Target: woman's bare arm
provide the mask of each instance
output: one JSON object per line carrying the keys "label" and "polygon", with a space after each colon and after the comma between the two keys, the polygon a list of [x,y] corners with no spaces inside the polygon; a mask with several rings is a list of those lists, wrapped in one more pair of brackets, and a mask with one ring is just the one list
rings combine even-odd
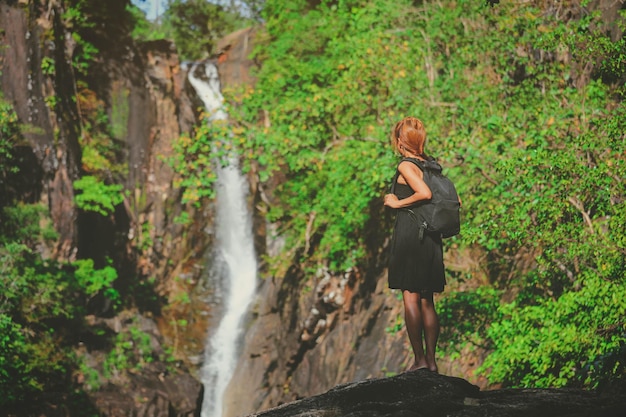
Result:
{"label": "woman's bare arm", "polygon": [[423,180],[423,172],[415,164],[405,161],[400,164],[398,168],[400,175],[398,179],[399,183],[405,183],[410,186],[414,193],[406,198],[400,200],[393,194],[387,194],[384,198],[384,204],[392,208],[401,208],[410,206],[421,200],[428,200],[432,198],[432,192]]}

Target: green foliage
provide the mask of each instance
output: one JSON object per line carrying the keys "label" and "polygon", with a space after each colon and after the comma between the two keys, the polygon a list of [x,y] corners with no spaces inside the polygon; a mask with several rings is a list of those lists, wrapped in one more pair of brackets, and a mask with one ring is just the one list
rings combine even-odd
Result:
{"label": "green foliage", "polygon": [[[498,105],[491,99],[489,117],[475,138],[483,141],[480,147],[469,147],[465,162],[479,174],[466,180],[464,206],[478,209],[467,212],[464,241],[477,243],[490,252],[496,287],[514,286],[519,293],[515,304],[502,304],[487,334],[480,327],[466,339],[493,349],[482,369],[492,381],[512,386],[560,386],[576,384],[595,386],[603,379],[623,376],[623,365],[619,361],[608,371],[596,372],[599,365],[590,363],[604,357],[615,357],[624,339],[623,325],[615,315],[622,311],[614,299],[601,297],[609,286],[623,291],[625,266],[623,225],[626,215],[624,200],[626,162],[618,150],[623,146],[624,110],[622,103],[611,104],[610,87],[594,79],[582,90],[568,84],[569,68],[554,57],[566,47],[554,33],[575,34],[590,44],[607,44],[597,40],[599,34],[585,31],[589,21],[541,22],[535,9],[521,16],[506,9],[499,27],[511,35],[494,40],[494,53],[483,45],[484,55],[497,57],[495,50],[518,51],[501,70],[502,88],[506,93]],[[533,272],[518,268],[515,259],[521,255],[535,260]],[[532,44],[546,48],[540,53],[553,59],[530,60]],[[581,321],[560,322],[551,318],[568,311],[570,317],[580,317]],[[529,25],[547,25],[539,32],[530,30]],[[609,335],[604,328],[618,329]],[[581,320],[596,313],[596,318]],[[590,303],[597,310],[589,312]],[[484,161],[494,161],[486,167]]]}
{"label": "green foliage", "polygon": [[132,5],[128,5],[126,9],[131,16],[132,23],[133,27],[132,34],[133,39],[140,41],[150,41],[164,39],[171,39],[171,30],[167,25],[163,25],[156,22],[150,22],[143,11],[136,6]]}
{"label": "green foliage", "polygon": [[116,336],[113,347],[104,362],[104,376],[109,377],[120,374],[127,371],[138,371],[156,359],[152,348],[150,335],[144,332],[136,325],[132,325]]}
{"label": "green foliage", "polygon": [[58,340],[51,329],[38,334],[36,338],[32,336],[32,331],[13,321],[11,317],[0,311],[0,390],[3,394],[0,398],[0,406],[4,410],[9,410],[16,404],[25,404],[32,396],[48,387],[52,388],[48,381],[63,377],[64,369],[68,364],[64,349],[59,349]]}
{"label": "green foliage", "polygon": [[62,16],[63,23],[71,32],[72,39],[76,46],[74,49],[71,62],[74,69],[81,75],[87,75],[90,66],[98,55],[99,51],[94,44],[86,40],[81,33],[86,29],[93,28],[95,24],[90,18],[89,14],[84,10],[88,4],[88,0],[66,1],[66,8]]}
{"label": "green foliage", "polygon": [[174,218],[174,224],[183,225],[183,226],[191,224],[192,220],[189,215],[189,213],[185,211],[186,212],[183,212],[178,216]]}
{"label": "green foliage", "polygon": [[124,197],[122,191],[124,186],[117,184],[107,185],[93,176],[85,176],[74,182],[74,187],[79,193],[75,197],[76,206],[82,210],[95,212],[103,216],[111,215],[115,209],[115,206],[123,202]]}
{"label": "green foliage", "polygon": [[[261,180],[281,172],[288,180],[274,193],[281,202],[270,210],[270,219],[279,221],[290,242],[289,246],[305,248],[319,241],[320,249],[314,252],[313,260],[325,262],[335,270],[354,266],[364,256],[364,229],[374,208],[393,173],[393,158],[387,147],[388,126],[399,116],[397,109],[403,99],[408,99],[404,86],[411,73],[403,63],[409,61],[415,65],[405,33],[394,29],[403,26],[404,15],[412,8],[408,2],[323,2],[315,9],[303,1],[266,2],[267,44],[256,52],[257,59],[264,60],[255,90],[242,96],[243,105],[237,105],[238,97],[228,98],[232,106],[229,112],[247,128],[241,146],[244,155],[252,154],[261,167]],[[265,113],[271,128],[255,125],[257,115]]]}
{"label": "green foliage", "polygon": [[53,58],[46,56],[42,58],[41,65],[42,73],[46,75],[54,75],[55,71],[55,63]]}
{"label": "green foliage", "polygon": [[121,158],[121,141],[126,135],[127,124],[129,112],[128,91],[125,87],[113,92],[111,107],[111,118],[107,113],[105,103],[97,97],[96,93],[82,81],[77,83],[78,94],[77,98],[82,118],[82,132],[79,142],[82,152],[81,161],[83,169],[89,173],[102,179],[111,177],[116,174],[123,174],[127,172],[126,164],[118,162]]}
{"label": "green foliage", "polygon": [[44,391],[65,391],[69,373],[78,366],[72,350],[74,341],[67,339],[67,328],[75,328],[79,326],[89,300],[99,292],[115,302],[119,297],[113,286],[118,273],[111,267],[95,268],[92,260],[80,260],[73,263],[62,263],[43,258],[32,248],[39,247],[49,232],[39,226],[46,223],[45,211],[41,206],[20,205],[5,207],[0,214],[0,286],[3,290],[0,295],[0,390],[3,394],[0,398],[0,408],[9,410]]}
{"label": "green foliage", "polygon": [[47,209],[44,205],[19,203],[15,205],[5,207],[0,210],[0,244],[7,244],[13,242],[19,242],[24,244],[28,247],[33,247],[41,241],[48,242],[55,240],[58,236],[56,232],[51,226],[45,215]]}
{"label": "green foliage", "polygon": [[66,278],[65,272],[40,259],[24,245],[20,243],[9,243],[0,248],[0,259],[2,263],[0,267],[2,285],[5,289],[0,297],[0,312],[19,314],[25,322],[37,322],[52,317],[70,317],[74,306],[64,303],[65,292],[71,290],[71,284]]}
{"label": "green foliage", "polygon": [[[598,12],[581,8],[563,18],[543,2],[508,2],[490,7],[483,2],[342,1],[268,1],[264,10],[265,28],[253,57],[261,63],[254,90],[226,92],[234,128],[228,135],[245,159],[257,163],[261,180],[270,185],[278,183],[268,215],[287,239],[290,251],[304,255],[303,266],[321,264],[339,269],[367,262],[369,225],[387,225],[379,205],[396,165],[387,140],[392,124],[406,115],[415,115],[425,121],[428,136],[427,151],[442,160],[463,197],[463,234],[453,240],[460,248],[475,247],[484,252],[490,285],[472,292],[447,294],[442,302],[442,322],[456,326],[447,335],[451,352],[470,342],[491,352],[483,370],[494,381],[510,386],[557,386],[581,384],[588,386],[623,376],[623,363],[616,359],[623,350],[623,309],[607,290],[621,295],[625,284],[626,162],[623,151],[626,111],[622,101],[624,74],[624,39],[611,40]],[[559,310],[580,321],[554,318]],[[524,352],[509,343],[515,335]],[[574,343],[572,334],[584,335],[584,340]]]}
{"label": "green foliage", "polygon": [[84,381],[82,385],[83,389],[88,392],[98,390],[102,385],[103,380],[100,374],[97,369],[94,369],[94,367],[86,361],[84,357],[80,357],[77,366],[80,373],[83,377]]}
{"label": "green foliage", "polygon": [[23,387],[36,386],[38,381],[32,381],[27,373],[23,372],[27,367],[28,355],[26,341],[21,326],[13,322],[11,318],[4,314],[0,313],[0,390],[3,394],[4,399],[0,399],[0,405],[5,405],[14,401],[21,399]]}
{"label": "green foliage", "polygon": [[490,286],[484,286],[470,292],[459,291],[447,293],[438,304],[438,312],[442,328],[440,340],[442,348],[449,354],[453,355],[458,352],[469,343],[475,346],[484,348],[488,347],[487,334],[490,324],[499,319],[500,315],[498,311],[501,293]]}
{"label": "green foliage", "polygon": [[[587,273],[580,290],[565,293],[557,299],[546,299],[533,306],[517,302],[503,305],[500,312],[502,319],[493,323],[487,333],[494,346],[493,353],[488,356],[481,369],[487,372],[490,381],[502,383],[510,386],[560,387],[577,384],[595,386],[608,376],[626,375],[626,363],[622,354],[626,341],[626,306],[623,302],[626,296],[625,276],[612,282],[592,273]],[[610,369],[605,369],[604,357],[616,357]]]}
{"label": "green foliage", "polygon": [[[17,115],[11,105],[4,100],[0,93],[0,196],[4,196],[7,178],[11,173],[16,173],[17,169],[13,162],[13,149],[20,135],[19,125]],[[0,202],[0,206],[5,205]]]}
{"label": "green foliage", "polygon": [[[174,186],[183,188],[182,203],[191,203],[199,207],[202,201],[215,197],[213,186],[216,179],[214,167],[214,157],[223,156],[232,150],[232,146],[225,136],[224,126],[218,123],[210,124],[206,123],[198,127],[191,137],[182,134],[173,144],[173,156],[166,161],[179,175]],[[183,220],[187,217],[183,215]]]}
{"label": "green foliage", "polygon": [[87,261],[78,261],[78,269],[70,265],[60,265],[52,261],[44,260],[21,243],[9,243],[0,246],[0,284],[3,289],[0,299],[0,387],[3,393],[0,404],[7,407],[24,401],[39,392],[58,389],[66,381],[67,373],[76,365],[69,342],[64,339],[64,323],[75,321],[84,314],[84,306],[88,297],[100,290],[109,290],[116,273],[108,267],[102,270],[95,270]]}
{"label": "green foliage", "polygon": [[77,268],[74,272],[75,277],[79,285],[87,296],[92,296],[104,290],[104,295],[115,302],[119,302],[119,293],[112,286],[117,277],[117,271],[109,265],[101,269],[95,269],[93,259],[84,259],[73,262]]}

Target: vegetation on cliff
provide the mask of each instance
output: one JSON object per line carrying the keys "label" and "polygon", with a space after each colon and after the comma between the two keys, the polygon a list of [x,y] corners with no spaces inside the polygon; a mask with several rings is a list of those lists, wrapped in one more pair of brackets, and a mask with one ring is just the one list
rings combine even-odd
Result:
{"label": "vegetation on cliff", "polygon": [[390,126],[404,115],[416,115],[427,123],[428,151],[440,159],[458,185],[463,201],[463,234],[447,242],[448,250],[478,249],[487,278],[478,290],[462,291],[462,283],[480,279],[462,270],[449,270],[452,290],[442,297],[441,308],[448,354],[458,355],[467,342],[490,352],[481,370],[491,382],[511,386],[559,387],[576,385],[595,386],[608,379],[623,377],[625,371],[626,311],[622,301],[626,293],[626,203],[626,159],[623,152],[626,111],[623,100],[626,75],[626,45],[622,34],[624,17],[616,8],[609,17],[600,10],[601,1],[503,2],[493,7],[477,1],[289,1],[267,1],[263,12],[266,25],[254,57],[260,64],[254,90],[231,92],[228,98],[235,128],[231,133],[246,159],[258,163],[262,182],[281,176],[268,216],[289,240],[287,257],[294,257],[306,268],[367,268],[370,255],[379,249],[367,245],[372,226],[388,234],[390,217],[379,203],[393,174],[395,159],[388,142]]}
{"label": "vegetation on cliff", "polygon": [[14,189],[14,178],[20,175],[17,149],[21,143],[20,125],[12,107],[0,98],[0,196],[0,285],[3,289],[0,295],[0,401],[1,408],[8,412],[15,411],[14,406],[22,403],[22,412],[28,411],[23,406],[29,399],[43,391],[54,392],[68,392],[67,386],[72,382],[67,370],[76,369],[81,365],[75,360],[72,331],[78,327],[91,299],[101,293],[113,300],[119,299],[119,295],[112,285],[117,277],[116,271],[109,266],[99,269],[95,268],[91,259],[61,262],[43,258],[41,250],[56,239],[56,234],[47,220],[45,207],[13,200],[20,190]]}

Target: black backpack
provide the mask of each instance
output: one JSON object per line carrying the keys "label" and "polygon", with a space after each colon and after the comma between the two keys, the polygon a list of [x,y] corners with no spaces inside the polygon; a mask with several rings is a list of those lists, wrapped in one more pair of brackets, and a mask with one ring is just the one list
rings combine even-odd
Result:
{"label": "black backpack", "polygon": [[[402,161],[410,161],[419,167],[423,172],[423,177],[424,181],[431,191],[433,197],[429,200],[421,201],[412,207],[403,209],[408,211],[420,226],[420,239],[422,238],[425,231],[436,233],[440,233],[442,237],[446,238],[454,236],[460,233],[460,204],[458,194],[452,181],[443,174],[441,165],[432,158],[425,160],[421,160],[414,158],[403,158]],[[393,193],[397,179],[400,174],[398,169],[394,178],[391,192]]]}

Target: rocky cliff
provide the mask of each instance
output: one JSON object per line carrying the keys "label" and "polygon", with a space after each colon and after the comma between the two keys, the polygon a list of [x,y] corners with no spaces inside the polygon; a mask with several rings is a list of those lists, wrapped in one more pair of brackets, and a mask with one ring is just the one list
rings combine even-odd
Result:
{"label": "rocky cliff", "polygon": [[[24,141],[18,145],[21,181],[11,198],[48,207],[50,219],[59,237],[52,247],[41,246],[42,255],[60,260],[91,258],[101,266],[110,258],[118,272],[117,288],[134,299],[125,310],[114,313],[106,299],[92,300],[86,320],[87,328],[77,335],[76,353],[94,370],[101,370],[108,349],[101,336],[115,337],[137,328],[147,336],[149,345],[159,355],[173,346],[175,356],[182,360],[173,367],[157,361],[138,374],[116,375],[99,381],[100,389],[90,391],[91,400],[103,415],[197,415],[202,386],[188,370],[187,349],[194,353],[202,350],[206,326],[201,315],[191,317],[189,326],[179,330],[175,324],[190,314],[188,304],[174,301],[194,287],[201,272],[193,260],[202,259],[210,237],[203,229],[211,220],[211,210],[195,210],[180,203],[180,190],[173,186],[175,175],[165,160],[172,153],[172,142],[197,123],[193,95],[187,92],[186,78],[172,44],[168,42],[136,44],[130,39],[128,26],[123,17],[126,0],[86,4],[98,10],[82,10],[100,19],[77,38],[75,24],[69,20],[65,2],[47,1],[0,1],[0,84],[4,99],[12,105],[18,116]],[[82,176],[96,174],[83,153],[86,144],[96,149],[99,140],[114,151],[107,162],[117,168],[108,170],[106,181],[124,185],[124,200],[109,217],[80,211],[75,204],[73,182]],[[77,60],[87,58],[78,39],[87,39],[98,51],[90,59],[88,72],[81,72]],[[185,227],[173,220],[185,210],[193,221]],[[92,383],[82,371],[74,375],[78,384]],[[94,130],[96,120],[106,120],[107,126]]]}
{"label": "rocky cliff", "polygon": [[[402,326],[402,302],[388,289],[385,273],[374,268],[367,275],[353,269],[337,276],[321,271],[316,275],[308,276],[293,266],[283,277],[267,277],[263,280],[245,339],[243,352],[227,393],[226,416],[239,416],[268,409],[284,403],[321,394],[337,385],[374,378],[383,378],[403,372],[410,366],[410,349],[407,336]],[[443,374],[467,378],[484,387],[488,386],[482,379],[472,377],[471,371],[478,363],[478,353],[473,353],[455,363],[440,357],[439,368]]]}

